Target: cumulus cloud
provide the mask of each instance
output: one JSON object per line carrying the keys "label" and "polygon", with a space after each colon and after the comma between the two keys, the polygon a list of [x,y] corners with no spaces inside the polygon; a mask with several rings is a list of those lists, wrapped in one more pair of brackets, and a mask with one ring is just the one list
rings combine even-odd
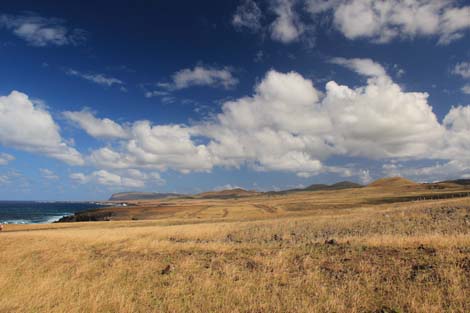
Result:
{"label": "cumulus cloud", "polygon": [[133,167],[144,168],[151,168],[159,170],[175,169],[184,173],[196,170],[201,171],[206,171],[212,169],[212,163],[206,146],[197,144],[192,140],[193,130],[189,127],[178,125],[153,125],[148,121],[138,121],[131,126],[129,132],[129,139],[123,143],[118,151],[110,147],[106,147],[93,151],[90,157],[90,161],[99,167],[124,169]]}
{"label": "cumulus cloud", "polygon": [[421,36],[437,36],[439,44],[446,44],[463,37],[470,27],[470,6],[458,6],[458,1],[424,0],[412,0],[408,1],[394,0],[377,1],[367,0],[335,1],[307,0],[307,10],[314,15],[332,12],[334,27],[349,39],[366,38],[378,43],[386,43],[396,38],[409,39]]}
{"label": "cumulus cloud", "polygon": [[306,0],[305,3],[305,7],[308,12],[317,14],[334,8],[338,6],[343,0]]}
{"label": "cumulus cloud", "polygon": [[348,154],[376,158],[401,157],[422,157],[427,155],[431,146],[439,142],[444,134],[444,128],[440,125],[427,100],[429,94],[417,92],[405,92],[386,75],[383,67],[368,59],[353,59],[336,62],[351,68],[362,75],[370,77],[366,86],[351,89],[347,86],[342,86],[333,81],[328,82],[326,86],[326,94],[322,104],[328,111],[336,133],[333,139],[335,145]]}
{"label": "cumulus cloud", "polygon": [[470,84],[465,84],[465,85],[461,87],[461,91],[465,94],[470,95]]}
{"label": "cumulus cloud", "polygon": [[9,163],[10,162],[15,159],[14,156],[11,155],[6,153],[0,153],[0,165],[5,165]]}
{"label": "cumulus cloud", "polygon": [[70,69],[65,72],[69,75],[79,77],[81,78],[102,86],[110,87],[114,85],[118,85],[122,87],[124,84],[124,82],[116,78],[112,77],[105,76],[104,74],[88,73],[82,73],[78,71],[71,69]]}
{"label": "cumulus cloud", "polygon": [[391,164],[385,164],[383,167],[383,174],[389,176],[397,176],[408,177],[412,179],[430,181],[440,181],[448,179],[465,178],[470,178],[470,163],[462,160],[453,160],[449,161],[439,161],[430,166],[417,166],[405,163]]}
{"label": "cumulus cloud", "polygon": [[[146,98],[161,97],[161,101],[164,103],[171,103],[176,101],[176,98],[171,94],[175,91],[192,87],[200,87],[204,86],[208,87],[230,89],[235,87],[240,81],[233,75],[233,69],[227,66],[219,68],[201,65],[198,65],[193,68],[188,68],[180,70],[174,73],[169,82],[160,82],[156,84],[142,84],[141,86],[145,91],[144,95]],[[187,103],[192,100],[186,99]]]}
{"label": "cumulus cloud", "polygon": [[293,8],[297,1],[298,0],[273,0],[272,3],[272,11],[276,14],[276,18],[270,26],[271,34],[271,39],[285,43],[290,43],[298,40],[306,28]]}
{"label": "cumulus cloud", "polygon": [[324,172],[336,173],[342,176],[356,176],[364,181],[370,178],[364,170],[328,166],[325,162],[333,155],[362,157],[372,159],[397,159],[401,160],[438,158],[452,160],[467,154],[470,127],[466,121],[468,107],[457,107],[452,110],[441,125],[427,100],[428,94],[420,92],[406,92],[391,79],[381,65],[369,59],[352,59],[334,58],[331,62],[350,69],[367,78],[365,86],[351,87],[331,81],[326,84],[324,92],[317,90],[311,81],[294,72],[282,73],[273,70],[269,71],[256,87],[253,95],[225,102],[220,113],[211,119],[190,125],[153,125],[148,121],[138,121],[128,126],[128,137],[121,141],[119,145],[103,147],[92,152],[88,159],[97,167],[112,169],[142,168],[162,171],[170,169],[186,173],[192,171],[209,171],[216,166],[235,167],[247,166],[259,171],[279,171],[292,172],[302,177],[307,177]]}
{"label": "cumulus cloud", "polygon": [[256,88],[254,96],[227,102],[223,105],[222,113],[218,115],[216,121],[198,127],[198,131],[211,139],[208,148],[216,164],[231,166],[238,166],[247,164],[259,170],[282,170],[300,173],[311,173],[320,171],[322,166],[318,158],[326,156],[331,149],[321,137],[332,129],[329,120],[318,104],[319,95],[312,82],[293,72],[285,74],[271,70]]}
{"label": "cumulus cloud", "polygon": [[452,71],[453,74],[461,76],[463,78],[470,79],[470,62],[462,62],[455,65]]}
{"label": "cumulus cloud", "polygon": [[69,45],[77,45],[85,40],[85,32],[80,29],[70,29],[65,26],[65,21],[57,18],[47,18],[31,13],[27,14],[19,15],[10,15],[4,14],[0,15],[0,27],[11,31],[16,36],[26,41],[30,46],[43,47],[50,45],[60,46]]}
{"label": "cumulus cloud", "polygon": [[470,106],[458,106],[452,108],[443,120],[443,125],[446,129],[442,144],[437,144],[430,157],[439,160],[435,164],[428,166],[416,166],[408,163],[388,164],[384,165],[384,173],[390,175],[399,175],[413,178],[426,179],[430,181],[457,178],[470,178],[470,154],[467,152],[470,151]]}
{"label": "cumulus cloud", "polygon": [[[237,8],[232,19],[232,25],[238,30],[246,29],[254,33],[260,34],[264,37],[267,33],[272,40],[286,44],[301,40],[310,47],[314,46],[315,38],[312,32],[314,28],[313,24],[309,25],[303,22],[300,14],[297,14],[296,7],[302,7],[303,1],[299,0],[268,0],[268,14],[265,15],[255,1],[251,0],[243,0]],[[269,17],[271,19],[263,24]]]}
{"label": "cumulus cloud", "polygon": [[160,84],[161,87],[165,87],[168,89],[183,89],[196,86],[222,87],[226,89],[232,88],[238,84],[238,79],[234,77],[232,71],[229,67],[219,68],[199,66],[196,66],[192,69],[183,69],[175,73],[172,78],[172,82],[168,84]]}
{"label": "cumulus cloud", "polygon": [[93,183],[110,187],[137,188],[143,188],[147,183],[151,183],[159,185],[165,184],[165,180],[163,180],[157,172],[144,173],[136,169],[130,169],[119,173],[115,173],[105,170],[98,170],[89,174],[79,173],[74,173],[70,174],[70,179],[80,184],[84,184]]}
{"label": "cumulus cloud", "polygon": [[246,28],[254,32],[260,31],[262,27],[261,22],[262,17],[262,13],[255,1],[251,0],[243,0],[237,8],[232,18],[232,24],[236,29]]}
{"label": "cumulus cloud", "polygon": [[467,152],[470,151],[470,106],[456,106],[458,107],[453,107],[445,117],[443,123],[446,128],[445,140],[446,144],[444,149],[439,149],[436,153],[436,157],[439,157],[447,159],[451,159],[468,160],[470,163],[470,154]]}
{"label": "cumulus cloud", "polygon": [[97,138],[126,138],[127,134],[123,127],[115,122],[107,118],[101,119],[95,117],[91,112],[86,110],[80,111],[67,111],[63,113],[65,117],[76,124],[87,132],[91,136]]}
{"label": "cumulus cloud", "polygon": [[82,184],[84,184],[88,182],[88,178],[85,174],[81,173],[73,173],[69,175],[70,179],[71,179],[76,182]]}
{"label": "cumulus cloud", "polygon": [[26,94],[16,91],[12,91],[9,95],[0,97],[0,144],[35,153],[42,154],[58,159],[72,165],[80,165],[84,163],[81,154],[67,143],[61,136],[59,127],[54,121],[49,112],[44,108],[33,103]]}
{"label": "cumulus cloud", "polygon": [[362,75],[370,77],[386,77],[387,75],[385,69],[379,64],[370,59],[361,59],[359,58],[347,59],[339,57],[331,58],[330,62],[335,64],[342,65]]}
{"label": "cumulus cloud", "polygon": [[55,180],[59,179],[59,176],[51,170],[44,168],[40,168],[39,170],[42,177],[49,180]]}
{"label": "cumulus cloud", "polygon": [[244,188],[237,185],[227,184],[220,186],[219,186],[214,187],[213,190],[214,191],[233,190],[234,189],[244,189]]}
{"label": "cumulus cloud", "polygon": [[[457,63],[452,70],[452,74],[457,75],[463,78],[464,79],[469,80],[470,78],[470,62],[460,62],[462,63]],[[461,92],[465,94],[469,94],[470,96],[470,83],[465,83],[461,88]]]}

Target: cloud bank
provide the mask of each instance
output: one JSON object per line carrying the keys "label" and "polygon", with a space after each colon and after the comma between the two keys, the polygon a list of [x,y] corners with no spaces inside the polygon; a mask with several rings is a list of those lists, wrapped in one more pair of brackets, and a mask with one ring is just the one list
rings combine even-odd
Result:
{"label": "cloud bank", "polygon": [[446,44],[463,37],[465,32],[470,28],[470,6],[458,6],[458,1],[426,0],[413,0],[409,1],[395,0],[376,1],[368,0],[359,0],[345,1],[331,0],[327,1],[321,0],[306,0],[307,9],[315,18],[320,14],[332,14],[333,27],[349,39],[368,39],[377,43],[387,43],[397,38],[409,39],[421,36],[437,36],[439,44]]}
{"label": "cloud bank", "polygon": [[[186,173],[193,171],[209,171],[218,166],[235,168],[246,166],[259,171],[279,171],[292,172],[304,177],[324,172],[332,172],[347,176],[354,175],[367,177],[364,171],[328,166],[328,159],[333,156],[359,157],[380,160],[400,160],[437,159],[464,162],[468,161],[467,152],[470,147],[470,107],[462,106],[453,108],[441,124],[433,112],[426,93],[405,91],[389,77],[382,66],[369,59],[355,59],[333,58],[329,62],[348,68],[367,78],[366,86],[350,87],[331,81],[326,84],[324,93],[317,89],[310,80],[295,72],[281,73],[271,69],[255,88],[253,95],[224,103],[220,113],[211,119],[190,125],[154,125],[149,121],[140,121],[120,126],[120,144],[110,145],[94,150],[87,158],[95,167],[113,169],[143,168],[161,171],[170,169]],[[91,136],[109,132],[109,126],[87,113],[88,117],[95,122],[93,133],[83,127]]]}
{"label": "cloud bank", "polygon": [[[273,40],[286,44],[298,41],[302,36],[311,38],[306,42],[314,40],[314,35],[312,31],[320,23],[324,24],[327,20],[332,28],[351,41],[360,39],[379,44],[388,43],[395,39],[406,40],[421,37],[435,37],[439,45],[445,45],[464,37],[470,28],[470,6],[454,0],[383,0],[379,1],[369,0],[269,0],[269,7],[273,14],[273,18],[268,27]],[[234,25],[238,30],[242,27],[249,29],[253,32],[260,32],[265,28],[261,23],[262,13],[256,4],[246,5],[250,1],[246,1],[238,7],[234,17]],[[310,15],[310,20],[304,15]]]}
{"label": "cloud bank", "polygon": [[[64,116],[92,137],[105,141],[105,145],[92,151],[84,158],[60,136],[59,128],[47,111],[31,102],[25,94],[14,92],[0,99],[0,144],[49,156],[75,165],[86,164],[98,170],[89,174],[75,173],[72,178],[79,182],[96,182],[101,184],[136,188],[155,177],[148,174],[171,170],[187,173],[196,171],[208,172],[217,167],[237,168],[248,167],[257,171],[283,171],[306,177],[327,172],[345,176],[356,176],[365,181],[370,180],[369,170],[347,166],[332,166],[328,164],[331,156],[356,157],[385,162],[384,173],[399,172],[432,176],[442,169],[470,174],[470,106],[457,106],[452,108],[440,123],[428,101],[428,93],[404,91],[387,73],[381,65],[369,59],[331,58],[330,63],[349,69],[366,78],[364,86],[350,87],[331,80],[326,83],[324,90],[319,90],[312,81],[295,72],[282,73],[271,69],[255,87],[252,95],[225,102],[222,106],[220,113],[208,119],[190,124],[154,124],[146,119],[122,125],[108,118],[98,118],[89,110],[63,112]],[[436,165],[429,168],[416,169],[408,165],[414,160],[437,160]]]}

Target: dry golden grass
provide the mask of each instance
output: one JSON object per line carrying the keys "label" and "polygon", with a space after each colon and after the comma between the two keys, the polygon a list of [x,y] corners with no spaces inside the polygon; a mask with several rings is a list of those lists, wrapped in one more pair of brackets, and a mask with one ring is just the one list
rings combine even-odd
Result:
{"label": "dry golden grass", "polygon": [[[339,192],[326,192],[220,200],[194,199],[153,202],[140,202],[138,207],[122,209],[113,222],[105,222],[15,226],[7,224],[6,231],[0,234],[0,312],[274,312],[470,312],[470,198],[377,204],[368,204],[368,200],[396,196],[397,190],[366,188]],[[420,194],[422,190],[410,189],[405,194]],[[134,222],[118,220],[137,218]],[[332,238],[337,242],[324,243]]]}

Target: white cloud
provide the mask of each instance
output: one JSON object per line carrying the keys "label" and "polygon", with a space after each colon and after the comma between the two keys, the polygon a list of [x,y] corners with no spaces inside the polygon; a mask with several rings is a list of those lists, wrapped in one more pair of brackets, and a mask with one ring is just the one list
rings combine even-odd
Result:
{"label": "white cloud", "polygon": [[412,179],[423,180],[432,182],[435,181],[439,181],[451,179],[466,178],[470,178],[470,162],[462,160],[452,160],[444,162],[440,161],[430,166],[416,166],[404,164],[385,164],[383,170],[384,175],[391,176],[397,176],[408,177]]}
{"label": "white cloud", "polygon": [[123,143],[120,150],[116,151],[112,148],[106,147],[93,151],[90,157],[90,161],[97,166],[107,168],[130,168],[134,167],[151,168],[160,170],[173,169],[183,172],[187,172],[195,170],[204,171],[212,169],[212,163],[206,146],[195,144],[192,140],[192,129],[186,126],[174,125],[158,125],[154,126],[148,121],[137,121],[131,127],[129,133],[129,139]]}
{"label": "white cloud", "polygon": [[458,1],[426,0],[396,0],[374,1],[370,0],[330,1],[307,0],[307,10],[314,15],[332,11],[334,27],[349,39],[366,38],[378,43],[386,43],[396,38],[411,39],[420,36],[438,36],[438,44],[447,44],[464,36],[465,32],[470,28],[470,6],[457,7]]}
{"label": "white cloud", "polygon": [[325,163],[331,155],[363,157],[367,159],[415,160],[422,159],[466,160],[470,146],[470,107],[456,107],[451,110],[441,125],[428,102],[428,93],[405,91],[389,77],[383,67],[369,59],[349,59],[335,58],[330,61],[350,69],[368,78],[365,85],[353,88],[331,81],[326,84],[324,93],[317,90],[311,81],[294,72],[282,73],[273,70],[269,71],[256,87],[253,95],[225,102],[220,113],[212,118],[190,125],[153,125],[148,121],[139,121],[127,126],[128,137],[120,141],[118,145],[103,147],[92,152],[88,159],[98,168],[119,170],[130,169],[152,169],[160,171],[171,169],[185,173],[193,171],[209,171],[215,167],[236,167],[247,166],[260,171],[279,171],[292,172],[302,177],[308,177],[325,171],[344,176],[357,176],[365,182],[369,179],[367,169],[360,170],[329,166]]}
{"label": "white cloud", "polygon": [[6,175],[0,175],[0,185],[4,185],[9,183],[10,181],[9,177]]}
{"label": "white cloud", "polygon": [[91,136],[97,138],[126,138],[127,136],[126,132],[122,126],[107,118],[101,119],[97,118],[90,112],[86,110],[72,112],[68,111],[64,112],[63,114],[66,118],[75,123],[87,132]]}
{"label": "white cloud", "polygon": [[330,62],[335,64],[342,65],[362,75],[370,77],[384,77],[387,75],[385,69],[379,64],[370,59],[362,59],[356,58],[352,59],[348,59],[337,57],[331,59]]}
{"label": "white cloud", "polygon": [[272,0],[272,11],[276,14],[276,18],[270,26],[271,34],[271,39],[285,43],[290,43],[298,40],[304,31],[305,29],[304,25],[295,11],[294,6],[297,2],[297,0]]}
{"label": "white cloud", "polygon": [[260,31],[262,27],[261,22],[262,17],[262,13],[255,1],[251,0],[244,0],[237,8],[232,18],[232,25],[237,28],[246,28],[254,32]]}
{"label": "white cloud", "polygon": [[470,95],[470,84],[467,84],[461,87],[461,91],[465,94]]}
{"label": "white cloud", "polygon": [[456,64],[452,71],[453,74],[461,76],[462,78],[469,79],[470,77],[470,62],[462,62],[457,64]]}
{"label": "white cloud", "polygon": [[78,29],[73,29],[71,30],[64,26],[65,22],[64,20],[55,18],[45,18],[34,14],[14,15],[8,15],[4,14],[0,16],[0,27],[2,27],[12,31],[14,35],[24,40],[29,44],[33,46],[40,47],[51,45],[61,46],[66,45],[77,45],[85,40],[85,31]]}
{"label": "white cloud", "polygon": [[87,184],[92,183],[112,187],[137,188],[142,188],[146,186],[147,183],[161,185],[165,184],[165,180],[160,177],[159,173],[156,172],[144,173],[136,169],[130,169],[116,173],[105,170],[97,170],[87,175],[83,173],[73,173],[69,176],[72,180],[80,184]]}
{"label": "white cloud", "polygon": [[222,86],[226,89],[232,88],[238,84],[238,79],[234,77],[232,71],[228,66],[220,69],[209,67],[197,66],[192,69],[183,69],[175,73],[172,78],[172,83],[162,85],[162,87],[167,87],[167,89],[182,89],[194,86],[203,86],[218,87]]}
{"label": "white cloud", "polygon": [[[196,86],[206,86],[216,88],[221,87],[226,89],[230,89],[236,86],[239,82],[237,78],[233,75],[233,69],[229,67],[218,68],[212,67],[207,67],[202,65],[198,65],[191,69],[189,68],[178,71],[173,74],[170,82],[160,82],[156,84],[142,84],[141,86],[145,91],[144,95],[146,98],[161,97],[161,101],[164,103],[172,103],[176,101],[176,98],[172,96],[172,91],[184,89]],[[190,101],[192,100],[186,99],[182,101]]]}
{"label": "white cloud", "polygon": [[85,174],[81,173],[73,173],[68,176],[74,181],[81,184],[86,184],[88,182],[88,178]]}
{"label": "white cloud", "polygon": [[10,162],[15,159],[15,157],[9,154],[5,153],[0,153],[0,165],[5,165],[9,163]]}
{"label": "white cloud", "polygon": [[104,74],[88,73],[82,73],[78,71],[71,69],[70,69],[65,72],[69,75],[79,77],[83,79],[87,80],[99,85],[110,87],[114,85],[118,85],[122,87],[123,89],[124,82],[116,78],[112,77],[105,76]]}
{"label": "white cloud", "polygon": [[353,69],[363,75],[370,77],[366,86],[352,89],[346,86],[342,86],[333,81],[328,82],[326,86],[326,94],[322,104],[328,111],[336,132],[332,142],[347,154],[372,158],[403,157],[421,157],[426,156],[432,146],[437,144],[444,134],[444,128],[440,125],[427,100],[429,94],[416,92],[405,92],[387,76],[382,66],[368,59],[361,60],[354,59],[350,60],[343,60],[339,63]]}
{"label": "white cloud", "polygon": [[59,179],[59,176],[57,174],[50,170],[45,168],[40,168],[39,170],[41,174],[42,177],[49,180],[55,180]]}
{"label": "white cloud", "polygon": [[145,95],[146,98],[159,97],[159,96],[164,97],[166,97],[170,95],[171,94],[167,91],[163,91],[155,90],[153,91],[146,91],[144,95]]}
{"label": "white cloud", "polygon": [[84,163],[80,153],[68,144],[61,136],[59,131],[59,127],[54,121],[50,114],[46,109],[34,104],[26,94],[16,91],[12,91],[9,95],[0,97],[0,144],[35,153],[42,154],[58,159],[72,165],[80,165]]}
{"label": "white cloud", "polygon": [[227,190],[240,189],[244,189],[244,188],[237,185],[227,184],[220,186],[216,186],[214,189],[213,187],[213,191],[220,191]]}
{"label": "white cloud", "polygon": [[370,183],[373,180],[370,174],[370,171],[368,170],[360,170],[359,175],[358,174],[361,183],[365,185],[366,184]]}
{"label": "white cloud", "polygon": [[213,158],[214,163],[219,165],[236,166],[247,164],[258,170],[280,170],[301,173],[311,173],[320,171],[322,167],[321,163],[318,159],[326,156],[331,150],[321,137],[332,129],[328,118],[318,105],[319,94],[310,81],[293,72],[285,74],[274,71],[270,71],[257,87],[254,96],[242,98],[235,101],[226,102],[216,120],[211,123],[199,126],[198,131],[211,139],[208,148]]}
{"label": "white cloud", "polygon": [[458,107],[453,107],[445,117],[443,123],[446,128],[445,140],[446,144],[444,149],[438,149],[435,156],[447,159],[455,159],[460,160],[464,159],[470,161],[470,154],[467,152],[470,151],[470,106],[456,106]]}
{"label": "white cloud", "polygon": [[417,166],[413,164],[401,163],[385,164],[383,170],[385,175],[397,175],[424,180],[431,181],[460,178],[470,178],[470,154],[467,152],[470,151],[470,106],[458,106],[451,109],[444,119],[443,124],[446,129],[444,137],[444,144],[436,145],[430,158],[440,160],[429,166]]}
{"label": "white cloud", "polygon": [[306,0],[305,3],[305,7],[308,12],[313,13],[320,13],[334,8],[340,4],[342,0]]}

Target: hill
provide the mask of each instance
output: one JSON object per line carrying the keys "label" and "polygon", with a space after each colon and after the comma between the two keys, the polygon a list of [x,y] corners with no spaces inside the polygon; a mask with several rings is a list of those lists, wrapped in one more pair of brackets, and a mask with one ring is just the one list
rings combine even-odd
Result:
{"label": "hill", "polygon": [[347,181],[343,181],[330,185],[318,184],[314,184],[307,187],[303,190],[308,190],[312,191],[317,190],[337,190],[355,188],[359,188],[363,187],[362,185],[355,183]]}
{"label": "hill", "polygon": [[387,178],[382,178],[375,181],[366,186],[371,187],[394,187],[411,186],[415,186],[419,185],[419,184],[413,181],[400,177],[391,177]]}
{"label": "hill", "polygon": [[236,189],[231,189],[219,191],[206,192],[195,195],[195,197],[200,198],[208,199],[209,198],[220,198],[218,199],[230,198],[245,197],[257,195],[260,193],[256,191],[250,191],[240,188],[234,188]]}
{"label": "hill", "polygon": [[451,183],[459,185],[468,186],[470,186],[470,179],[458,179],[456,180],[451,180],[441,182],[443,183]]}
{"label": "hill", "polygon": [[177,197],[182,196],[182,194],[170,193],[163,193],[143,192],[124,192],[120,193],[116,193],[111,196],[109,200],[110,201],[119,201],[140,200],[148,200],[161,199],[173,197]]}
{"label": "hill", "polygon": [[331,185],[323,184],[313,184],[307,187],[303,188],[299,188],[280,191],[274,192],[269,192],[266,194],[282,194],[294,192],[307,191],[321,191],[336,190],[340,190],[354,188],[360,188],[365,187],[359,184],[347,181],[343,181]]}
{"label": "hill", "polygon": [[[106,207],[78,214],[68,220],[81,222],[38,225],[5,225],[0,235],[0,312],[28,313],[33,312],[67,313],[90,312],[98,313],[163,312],[185,313],[278,312],[292,313],[351,312],[469,312],[470,284],[469,276],[470,262],[470,190],[464,186],[449,184],[438,189],[428,189],[425,184],[397,188],[379,187],[317,192],[307,191],[272,195],[260,192],[257,196],[208,199],[184,197],[141,201],[136,206]],[[217,196],[248,194],[254,193],[246,190],[226,190],[208,194]],[[378,185],[403,184],[400,180],[386,180]]]}

